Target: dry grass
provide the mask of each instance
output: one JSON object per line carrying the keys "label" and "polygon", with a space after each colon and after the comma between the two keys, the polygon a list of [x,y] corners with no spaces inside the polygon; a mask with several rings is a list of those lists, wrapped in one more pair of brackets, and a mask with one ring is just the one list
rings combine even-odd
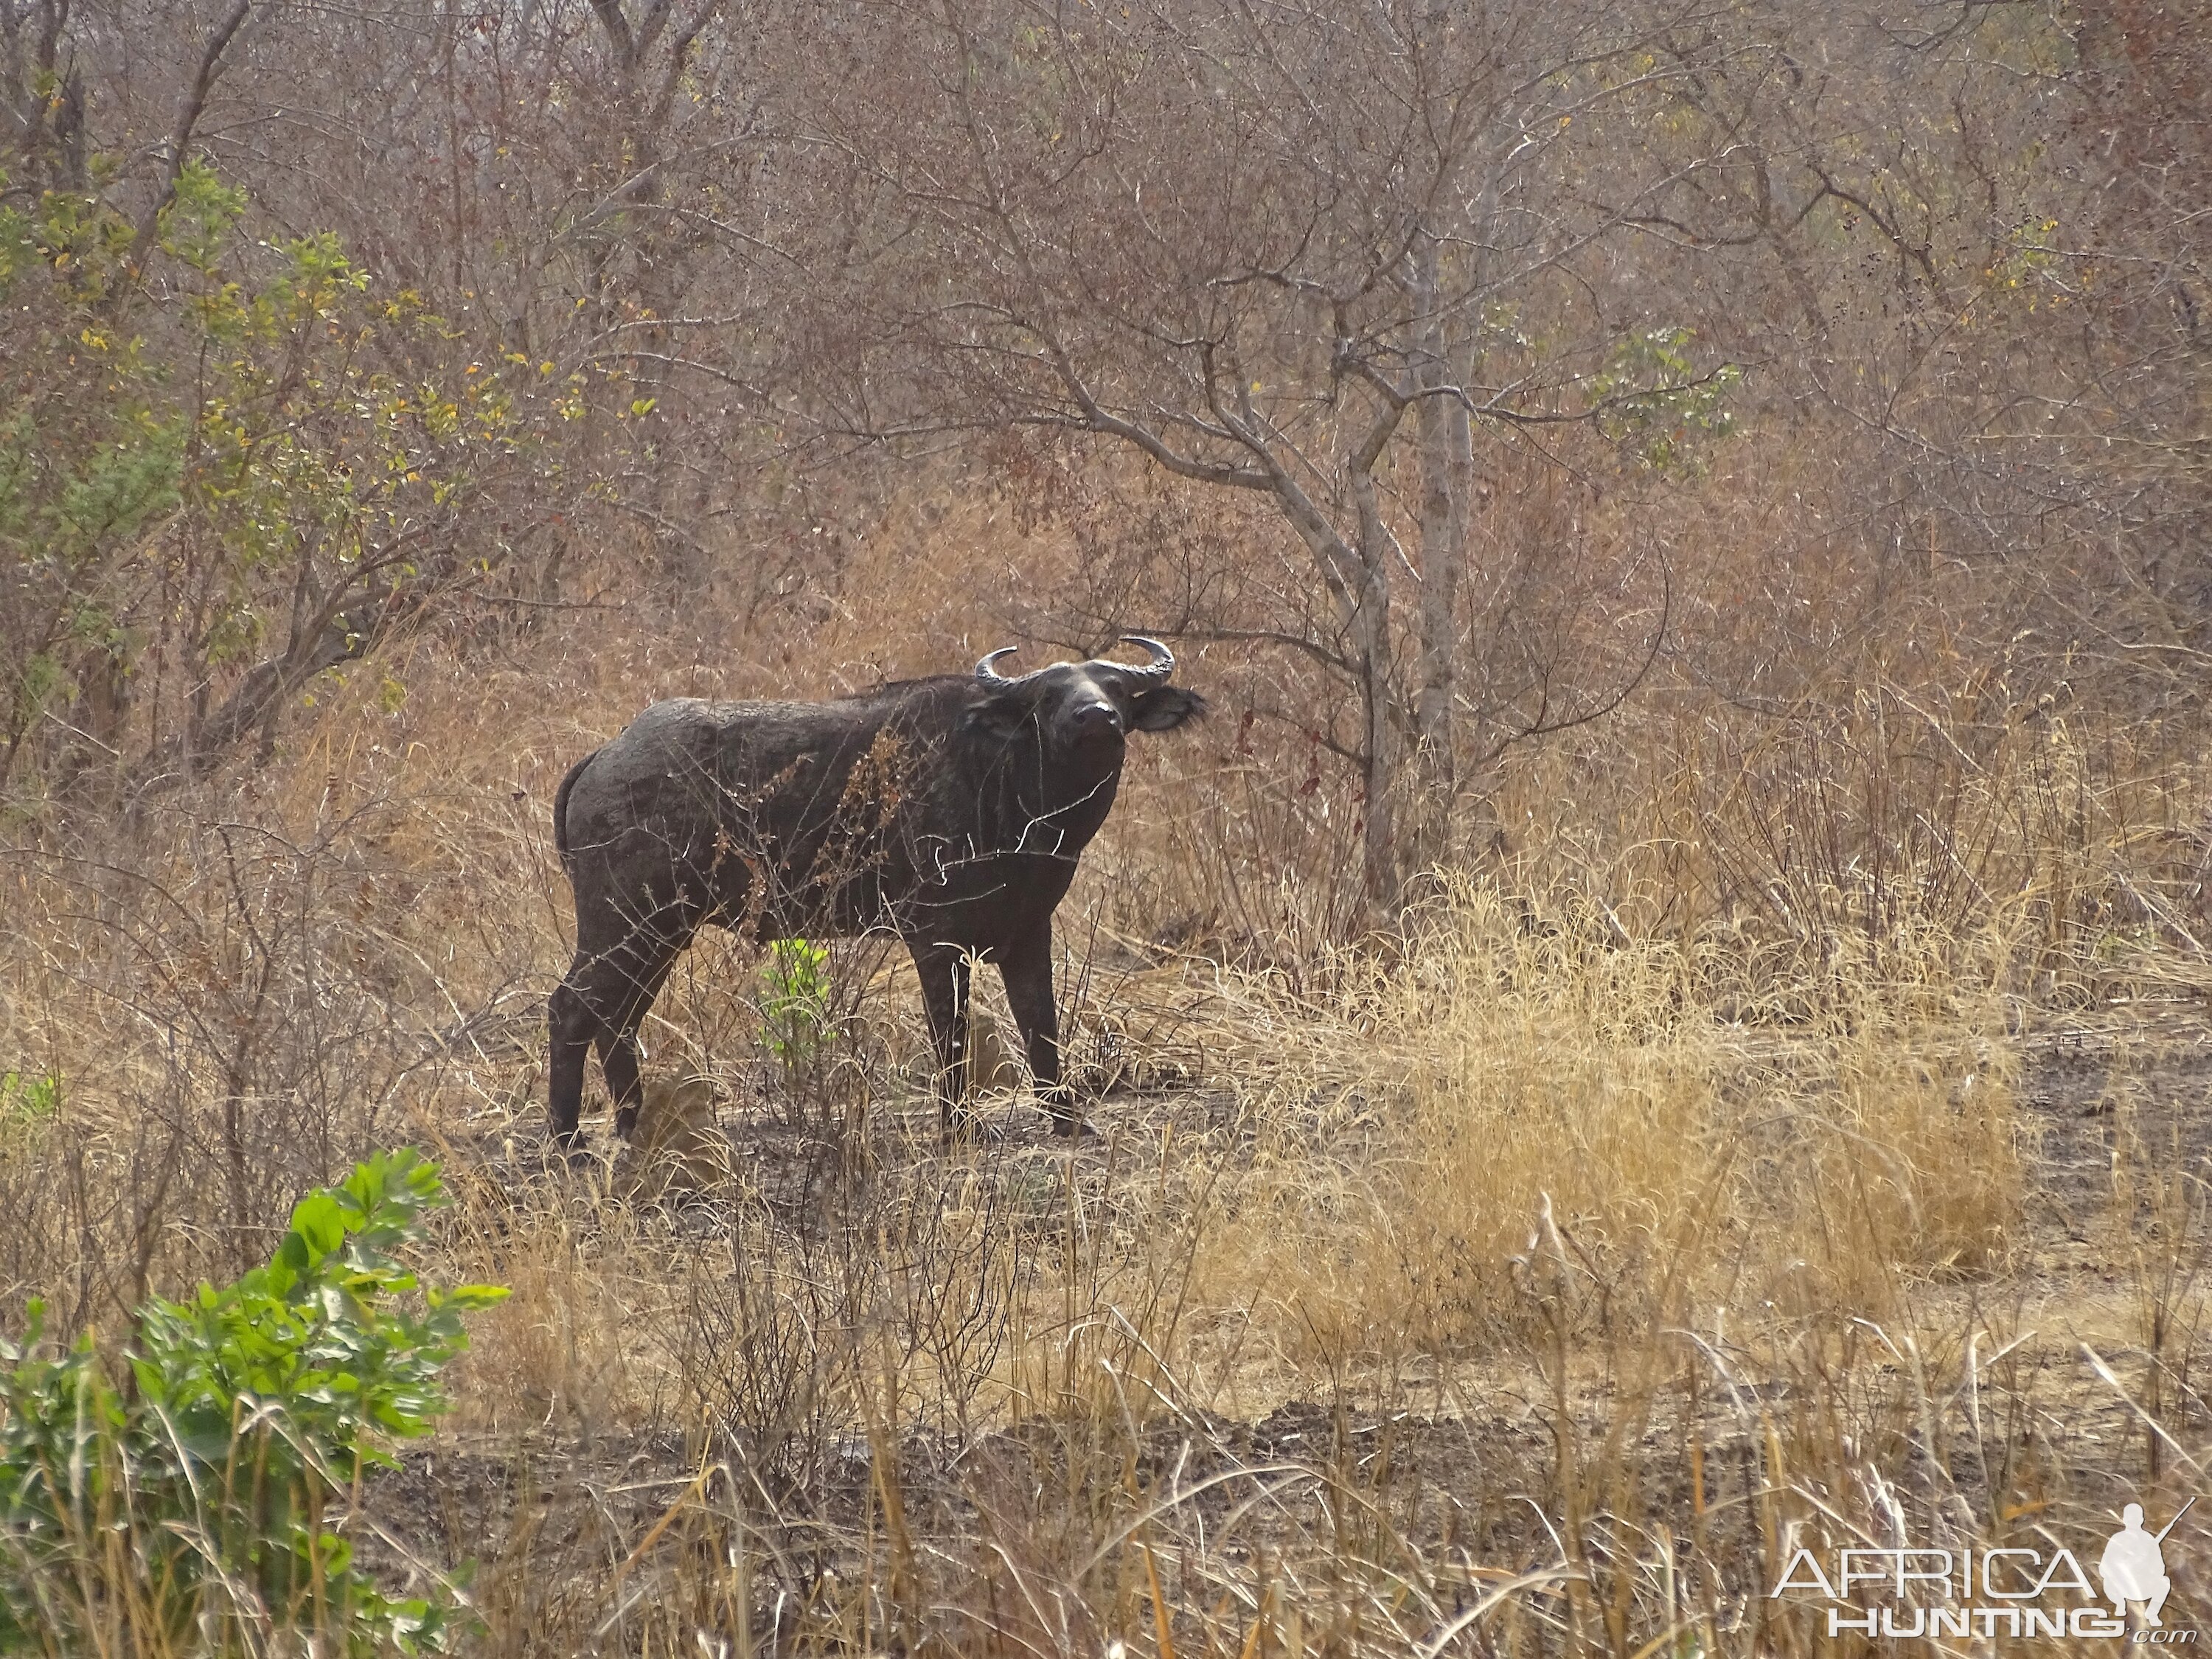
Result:
{"label": "dry grass", "polygon": [[[1273,1188],[1241,1223],[1253,1252],[1280,1257],[1250,1275],[1254,1283],[1290,1287],[1281,1332],[1395,1360],[1414,1352],[1512,1341],[1538,1216],[1608,1288],[1613,1314],[1666,1322],[1714,1298],[1890,1314],[1907,1285],[2003,1267],[2017,1226],[2021,1165],[2003,1000],[1986,988],[1917,998],[1917,986],[1839,977],[1820,1018],[1783,1029],[1716,1018],[1716,945],[1607,938],[1603,918],[1583,915],[1555,933],[1534,932],[1491,890],[1458,887],[1412,921],[1397,962],[1348,964],[1333,1006],[1263,1011],[1283,1065],[1268,1100],[1335,1102],[1321,1117],[1260,1109]],[[1356,1340],[1346,1320],[1374,1327],[1376,1336]]]}
{"label": "dry grass", "polygon": [[[565,896],[542,825],[565,760],[653,695],[822,684],[643,629],[539,638],[528,661],[456,677],[432,641],[381,684],[327,685],[287,757],[246,786],[186,793],[69,845],[27,838],[7,854],[0,1066],[61,1079],[58,1115],[0,1118],[0,1326],[44,1294],[61,1329],[115,1323],[139,1296],[255,1260],[295,1195],[378,1143],[434,1146],[457,1190],[441,1267],[514,1290],[478,1320],[446,1434],[370,1494],[380,1520],[428,1562],[473,1560],[483,1653],[1327,1653],[1792,1651],[1832,1647],[1817,1616],[1765,1595],[1794,1539],[2096,1540],[2124,1492],[2165,1516],[2191,1492],[2203,1455],[2204,1088],[2194,1030],[2095,1007],[2195,981],[2189,871],[2167,868],[2182,786],[2037,736],[1960,780],[1953,832],[1886,870],[1790,866],[1779,906],[1804,927],[1719,905],[1765,787],[1750,759],[1726,799],[1623,763],[1611,805],[1644,832],[1598,831],[1546,756],[1504,780],[1498,799],[1557,807],[1502,872],[1440,884],[1389,942],[1330,947],[1334,878],[1293,869],[1287,839],[1240,865],[1237,836],[1290,836],[1266,768],[1220,738],[1148,754],[1062,917],[1066,992],[1100,1084],[1101,1143],[1069,1157],[1012,1111],[1005,1139],[952,1157],[936,1149],[911,1054],[915,1018],[878,951],[839,946],[833,965],[851,1027],[834,1065],[794,1078],[755,1048],[755,963],[722,940],[692,953],[646,1033],[654,1074],[715,1076],[737,1152],[732,1184],[690,1206],[618,1203],[607,1167],[568,1170],[543,1146],[538,1000],[566,959]],[[837,673],[938,666],[963,613],[951,579],[916,583],[902,635],[830,616],[817,635]],[[1702,851],[1656,853],[1674,814],[1704,815]],[[1960,868],[2002,902],[1961,906]]]}

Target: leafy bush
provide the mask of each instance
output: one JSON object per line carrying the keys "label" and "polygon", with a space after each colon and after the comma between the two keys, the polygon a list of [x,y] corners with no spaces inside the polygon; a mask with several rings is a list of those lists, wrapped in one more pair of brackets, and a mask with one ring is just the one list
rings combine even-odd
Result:
{"label": "leafy bush", "polygon": [[[137,245],[136,206],[95,191],[29,192],[0,173],[0,357],[11,369],[0,394],[0,787],[46,768],[57,782],[94,763],[155,767],[219,753],[270,724],[316,674],[363,655],[394,619],[489,574],[489,551],[463,556],[460,503],[501,478],[529,477],[538,440],[579,393],[515,352],[474,362],[417,293],[377,283],[331,234],[264,238],[252,232],[247,197],[195,157],[181,166],[151,248]],[[154,719],[165,662],[196,687],[180,732]]]}
{"label": "leafy bush", "polygon": [[51,1119],[58,1113],[61,1098],[61,1078],[56,1073],[38,1074],[10,1070],[0,1074],[0,1126],[10,1121],[33,1125]]}
{"label": "leafy bush", "polygon": [[421,1238],[425,1213],[445,1200],[436,1166],[405,1148],[362,1163],[344,1183],[302,1199],[271,1261],[221,1289],[204,1284],[186,1301],[151,1300],[137,1310],[130,1344],[112,1357],[88,1334],[59,1358],[36,1358],[41,1309],[35,1304],[25,1346],[0,1347],[0,1651],[265,1651],[274,1632],[312,1634],[314,1652],[440,1650],[453,1622],[447,1600],[387,1597],[367,1575],[342,1530],[366,1468],[392,1462],[379,1443],[422,1435],[445,1407],[438,1373],[467,1343],[461,1316],[507,1294],[496,1287],[423,1288],[394,1253]]}
{"label": "leafy bush", "polygon": [[787,1068],[799,1068],[814,1059],[836,1036],[828,948],[801,937],[772,941],[769,959],[761,969],[763,1040],[770,1053]]}
{"label": "leafy bush", "polygon": [[1741,365],[1725,362],[1700,375],[1692,357],[1692,331],[1681,328],[1660,328],[1632,332],[1614,345],[1607,368],[1589,379],[1587,388],[1602,433],[1632,453],[1640,465],[1653,471],[1698,477],[1705,471],[1712,447],[1736,431],[1736,416],[1727,406],[1743,374]]}

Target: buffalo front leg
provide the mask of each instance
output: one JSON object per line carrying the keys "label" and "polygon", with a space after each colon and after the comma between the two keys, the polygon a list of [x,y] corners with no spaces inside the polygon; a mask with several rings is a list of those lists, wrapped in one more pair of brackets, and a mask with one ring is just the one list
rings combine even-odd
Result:
{"label": "buffalo front leg", "polygon": [[939,1109],[940,1133],[948,1142],[966,1121],[969,1036],[969,959],[965,952],[952,946],[908,942],[915,966],[937,1060],[936,1089]]}
{"label": "buffalo front leg", "polygon": [[1051,935],[1048,923],[1033,937],[998,954],[1009,1006],[1024,1041],[1025,1054],[1040,1102],[1051,1118],[1054,1133],[1073,1137],[1094,1133],[1077,1106],[1073,1090],[1063,1082],[1051,959]]}

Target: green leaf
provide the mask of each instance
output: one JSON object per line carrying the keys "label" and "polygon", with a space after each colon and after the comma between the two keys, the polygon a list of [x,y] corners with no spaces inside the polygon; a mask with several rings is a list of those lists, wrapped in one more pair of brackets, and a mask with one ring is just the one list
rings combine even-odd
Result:
{"label": "green leaf", "polygon": [[313,1257],[319,1260],[337,1251],[345,1239],[345,1221],[337,1196],[326,1191],[313,1194],[295,1206],[290,1221],[293,1232],[301,1240]]}
{"label": "green leaf", "polygon": [[[47,1633],[68,1650],[84,1644],[112,1604],[147,1607],[162,1629],[191,1628],[206,1596],[222,1607],[247,1588],[275,1619],[302,1606],[313,1584],[343,1617],[350,1651],[429,1651],[457,1630],[447,1607],[384,1598],[345,1541],[323,1526],[324,1498],[363,1466],[391,1464],[387,1443],[424,1434],[447,1406],[439,1373],[466,1345],[458,1313],[499,1299],[495,1286],[425,1287],[392,1254],[421,1243],[422,1215],[444,1198],[435,1166],[408,1150],[367,1160],[343,1186],[303,1198],[270,1262],[222,1287],[203,1284],[188,1302],[154,1298],[137,1310],[133,1341],[111,1355],[86,1336],[61,1360],[36,1359],[45,1310],[33,1303],[25,1346],[0,1349],[0,1652],[23,1630],[11,1609],[33,1607],[63,1624]],[[70,1550],[84,1516],[115,1516],[138,1543],[122,1552]],[[124,1366],[136,1386],[127,1400],[106,1382],[110,1364]],[[67,1572],[47,1572],[49,1559],[68,1561]]]}

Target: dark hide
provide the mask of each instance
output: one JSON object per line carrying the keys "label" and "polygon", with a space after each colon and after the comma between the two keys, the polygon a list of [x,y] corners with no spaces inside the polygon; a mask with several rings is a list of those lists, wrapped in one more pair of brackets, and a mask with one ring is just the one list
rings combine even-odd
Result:
{"label": "dark hide", "polygon": [[574,892],[579,948],[550,1000],[550,1112],[556,1137],[573,1145],[579,1123],[586,1048],[596,1046],[623,1135],[635,1121],[641,1091],[635,1034],[678,956],[709,921],[761,938],[849,936],[888,928],[906,942],[917,968],[940,1067],[940,1113],[949,1132],[965,1091],[968,958],[976,955],[998,963],[1041,1099],[1063,1133],[1085,1127],[1061,1077],[1051,966],[1052,915],[1115,799],[1129,731],[1168,731],[1205,710],[1197,694],[1164,683],[1171,657],[1146,671],[1101,661],[1058,665],[1010,682],[988,672],[890,684],[861,696],[822,703],[665,702],[650,706],[617,738],[571,769],[556,793],[554,836]]}

